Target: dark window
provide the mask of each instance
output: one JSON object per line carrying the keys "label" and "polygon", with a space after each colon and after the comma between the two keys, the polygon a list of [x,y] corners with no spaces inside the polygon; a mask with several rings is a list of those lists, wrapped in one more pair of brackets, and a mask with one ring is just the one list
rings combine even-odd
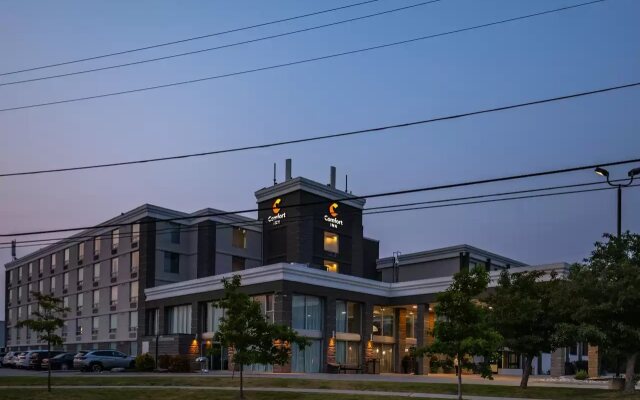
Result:
{"label": "dark window", "polygon": [[233,229],[232,246],[236,248],[246,249],[247,236],[247,233],[245,229],[234,227]]}
{"label": "dark window", "polygon": [[583,342],[582,344],[581,342],[582,355],[584,356],[588,356],[588,344],[587,342]]}
{"label": "dark window", "polygon": [[155,335],[159,334],[158,325],[159,321],[158,320],[158,313],[159,315],[158,309],[152,309],[146,311],[146,335]]}
{"label": "dark window", "polygon": [[176,224],[171,224],[170,231],[170,239],[171,243],[178,244],[180,243],[180,225]]}
{"label": "dark window", "polygon": [[287,252],[286,249],[287,242],[286,238],[287,232],[287,228],[285,227],[275,229],[271,230],[267,236],[267,241],[266,245],[269,257],[274,258],[285,256]]}
{"label": "dark window", "polygon": [[179,272],[179,265],[180,257],[178,253],[164,252],[164,272],[178,274]]}
{"label": "dark window", "polygon": [[571,345],[570,350],[570,355],[577,355],[577,343],[575,343]]}
{"label": "dark window", "polygon": [[232,272],[241,271],[245,269],[246,259],[242,257],[234,256],[232,256]]}

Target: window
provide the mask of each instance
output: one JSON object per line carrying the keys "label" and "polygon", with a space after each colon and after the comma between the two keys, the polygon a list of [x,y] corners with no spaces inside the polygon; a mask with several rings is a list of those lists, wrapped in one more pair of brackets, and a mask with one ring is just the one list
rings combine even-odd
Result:
{"label": "window", "polygon": [[117,329],[117,314],[110,314],[109,333],[115,333]]}
{"label": "window", "polygon": [[67,247],[64,251],[64,260],[63,264],[64,266],[68,266],[69,265],[70,253],[70,249],[68,248]]}
{"label": "window", "polygon": [[130,255],[131,274],[137,274],[139,269],[139,253],[140,252],[137,251],[130,253]]}
{"label": "window", "polygon": [[117,257],[111,259],[111,273],[110,275],[112,279],[116,279],[118,277],[118,273],[119,261]]}
{"label": "window", "polygon": [[293,329],[316,330],[321,330],[322,312],[322,308],[321,301],[318,297],[298,295],[294,295],[292,300],[293,304]]}
{"label": "window", "polygon": [[18,267],[18,283],[21,283],[23,276],[23,267],[21,266],[22,267]]}
{"label": "window", "polygon": [[77,284],[80,288],[83,284],[84,276],[84,269],[83,267],[79,267],[77,271]]}
{"label": "window", "polygon": [[581,352],[582,356],[588,356],[588,342],[582,342],[581,345]]}
{"label": "window", "polygon": [[44,293],[44,282],[43,280],[39,280],[38,285],[38,289],[39,293]]}
{"label": "window", "polygon": [[184,305],[180,306],[169,307],[167,310],[168,334],[177,334],[182,333],[187,334],[191,333],[191,305]]}
{"label": "window", "polygon": [[99,317],[92,317],[92,333],[93,335],[97,335],[98,334],[99,326]]}
{"label": "window", "polygon": [[63,275],[63,290],[68,290],[69,282],[69,272],[65,272]]}
{"label": "window", "polygon": [[116,306],[118,301],[118,287],[116,286],[111,286],[110,293],[110,305],[112,306]]}
{"label": "window", "polygon": [[53,272],[55,270],[56,266],[56,254],[52,254],[51,257],[51,271]]}
{"label": "window", "polygon": [[83,333],[83,327],[80,319],[76,319],[76,336],[81,336]]}
{"label": "window", "polygon": [[10,270],[9,273],[9,284],[10,286],[13,282],[14,278],[14,270]]}
{"label": "window", "polygon": [[118,249],[119,245],[120,232],[119,229],[116,229],[111,232],[111,240],[112,246],[111,244],[112,251],[116,251]]}
{"label": "window", "polygon": [[137,332],[138,324],[138,312],[136,311],[133,311],[129,312],[129,331],[132,332]]}
{"label": "window", "polygon": [[64,321],[63,324],[61,331],[62,335],[60,336],[65,337],[66,337],[68,332],[68,327],[69,321]]}
{"label": "window", "polygon": [[53,293],[55,292],[56,286],[56,281],[55,277],[52,276],[50,279],[50,292]]}
{"label": "window", "polygon": [[27,307],[27,318],[31,318],[32,313],[32,309],[33,309],[31,304],[30,303]]}
{"label": "window", "polygon": [[570,352],[569,350],[570,355],[577,355],[578,351],[577,349],[578,345],[577,343],[573,343],[570,347]]}
{"label": "window", "polygon": [[39,276],[42,276],[44,267],[44,259],[40,258],[42,259],[39,259]]}
{"label": "window", "polygon": [[82,262],[84,258],[85,244],[86,243],[82,242],[78,244],[78,261],[81,262]]}
{"label": "window", "polygon": [[361,330],[361,311],[360,304],[358,303],[342,301],[336,301],[336,331],[339,332],[360,334]]}
{"label": "window", "polygon": [[233,247],[238,248],[245,249],[247,244],[247,234],[246,230],[241,228],[235,227],[233,227],[232,230],[233,231],[232,244]]}
{"label": "window", "polygon": [[385,373],[390,373],[395,372],[395,365],[393,355],[393,345],[385,344],[374,344],[374,352],[377,359],[378,357],[380,364],[380,372]]}
{"label": "window", "polygon": [[301,349],[296,345],[291,345],[291,368],[292,372],[316,373],[320,372],[321,350],[321,340],[310,340],[310,346]]}
{"label": "window", "polygon": [[94,282],[98,282],[100,278],[100,264],[94,264],[93,271],[93,280]]}
{"label": "window", "polygon": [[217,332],[219,328],[220,319],[224,316],[224,309],[215,307],[213,302],[209,302],[207,305],[207,309],[206,332]]}
{"label": "window", "polygon": [[18,296],[17,300],[18,304],[20,304],[22,297],[23,290],[22,286],[19,286],[18,289],[17,294],[18,292]]}
{"label": "window", "polygon": [[261,310],[265,316],[268,321],[274,323],[274,296],[269,294],[265,295],[253,296],[252,300],[259,303]]}
{"label": "window", "polygon": [[170,241],[171,243],[175,244],[179,244],[180,242],[180,225],[178,224],[170,223],[169,229]]}
{"label": "window", "polygon": [[100,256],[101,248],[101,238],[102,237],[98,236],[94,238],[94,259],[96,259]]}
{"label": "window", "polygon": [[159,309],[152,309],[150,310],[146,310],[145,316],[146,324],[145,323],[146,329],[146,335],[155,335],[159,334]]}
{"label": "window", "polygon": [[336,254],[340,253],[339,252],[339,238],[337,234],[330,232],[325,231],[324,234],[324,251]]}
{"label": "window", "polygon": [[138,223],[134,223],[136,224],[132,224],[132,228],[131,229],[132,233],[131,244],[132,242],[132,247],[137,247],[135,246],[139,243],[140,235],[140,224]]}
{"label": "window", "polygon": [[28,279],[31,279],[33,275],[33,264],[31,261],[28,265]]}
{"label": "window", "polygon": [[413,311],[407,311],[406,318],[406,337],[409,338],[416,338],[416,334],[415,330],[416,326],[416,313]]}
{"label": "window", "polygon": [[164,272],[178,274],[179,272],[179,262],[180,258],[179,254],[170,252],[164,252]]}
{"label": "window", "polygon": [[64,296],[63,299],[63,307],[68,308],[69,306],[69,298],[68,296]]}
{"label": "window", "polygon": [[13,289],[9,289],[8,300],[9,306],[12,302],[14,290]]}
{"label": "window", "polygon": [[246,260],[244,257],[232,256],[232,272],[234,272],[241,271],[245,269]]}
{"label": "window", "polygon": [[18,321],[22,320],[23,316],[22,309],[24,308],[20,307],[17,307],[17,319]]}
{"label": "window", "polygon": [[360,343],[352,341],[336,341],[336,362],[340,364],[353,365],[360,365]]}
{"label": "window", "polygon": [[77,307],[77,311],[81,311],[83,307],[84,301],[84,295],[83,293],[79,293],[78,292],[76,301]]}
{"label": "window", "polygon": [[29,283],[28,286],[27,297],[27,301],[31,301],[31,295],[34,290],[33,285],[33,283]]}
{"label": "window", "polygon": [[394,309],[388,307],[386,308],[375,305],[373,313],[373,334],[380,336],[387,336],[394,337],[394,328],[395,316]]}
{"label": "window", "polygon": [[94,290],[92,294],[93,298],[93,308],[96,309],[98,308],[100,300],[100,295],[99,290]]}
{"label": "window", "polygon": [[335,273],[339,272],[339,270],[338,263],[331,261],[325,260],[324,263],[324,265],[328,272],[335,272]]}
{"label": "window", "polygon": [[130,283],[130,296],[129,294],[130,299],[130,303],[137,303],[138,299],[138,293],[139,289],[138,285],[138,281],[134,281]]}

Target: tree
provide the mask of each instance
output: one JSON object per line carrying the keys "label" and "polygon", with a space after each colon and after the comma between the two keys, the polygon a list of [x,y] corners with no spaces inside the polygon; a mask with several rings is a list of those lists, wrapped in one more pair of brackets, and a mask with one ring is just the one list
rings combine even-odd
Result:
{"label": "tree", "polygon": [[605,242],[595,242],[595,247],[590,257],[583,263],[574,265],[571,269],[566,289],[567,308],[571,310],[571,320],[561,325],[558,336],[562,341],[587,341],[593,345],[597,345],[610,354],[617,355],[626,355],[625,391],[635,390],[635,365],[640,349],[640,273],[640,235],[627,232],[618,237],[608,234],[604,234]]}
{"label": "tree", "polygon": [[[38,292],[31,292],[38,303],[38,310],[32,313],[29,319],[18,321],[17,327],[26,327],[31,330],[38,333],[39,339],[47,342],[47,350],[50,353],[53,346],[58,346],[63,344],[63,339],[54,332],[65,324],[60,315],[70,310],[68,308],[61,306],[61,300],[50,295],[42,294]],[[48,391],[51,392],[51,362],[48,365]]]}
{"label": "tree", "polygon": [[[503,345],[511,350],[521,354],[523,358],[523,372],[520,385],[523,389],[527,387],[532,368],[532,359],[542,352],[550,352],[555,350],[556,344],[554,340],[558,319],[555,307],[554,296],[560,288],[560,283],[555,274],[549,275],[542,271],[533,271],[511,274],[507,271],[502,271],[495,292],[487,298],[487,303],[492,307],[491,318],[494,326],[503,338]],[[549,281],[543,281],[545,276],[549,277]]]}
{"label": "tree", "polygon": [[287,326],[274,324],[266,320],[259,303],[252,300],[247,294],[240,291],[241,279],[239,275],[234,275],[231,280],[223,279],[224,297],[216,302],[216,306],[225,310],[225,315],[221,318],[216,338],[225,346],[233,349],[232,363],[240,366],[240,398],[244,399],[243,382],[243,370],[245,365],[256,364],[271,364],[284,365],[290,360],[290,346],[296,345],[301,349],[309,345],[309,341]]}
{"label": "tree", "polygon": [[499,347],[502,339],[500,335],[491,325],[489,319],[489,308],[478,301],[478,297],[486,290],[489,282],[489,274],[482,268],[475,268],[471,272],[463,271],[456,273],[453,278],[453,283],[443,292],[438,295],[435,310],[437,318],[433,329],[434,341],[430,346],[417,350],[419,354],[443,354],[458,360],[457,376],[458,386],[458,399],[462,400],[462,367],[471,364],[465,361],[465,356],[484,356],[484,361],[481,365],[480,371],[483,377],[492,379],[491,372],[488,363]]}

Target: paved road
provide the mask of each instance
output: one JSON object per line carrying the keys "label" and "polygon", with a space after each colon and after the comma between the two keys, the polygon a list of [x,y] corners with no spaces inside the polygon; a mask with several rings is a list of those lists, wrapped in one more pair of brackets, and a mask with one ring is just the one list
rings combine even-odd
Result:
{"label": "paved road", "polygon": [[[395,397],[420,398],[435,399],[457,399],[457,395],[423,393],[397,392],[372,391],[325,389],[287,388],[263,388],[252,387],[244,389],[245,391],[262,392],[274,392],[281,393],[285,392],[294,393],[335,394],[356,395],[364,398],[372,396]],[[170,389],[196,390],[227,391],[238,391],[238,387],[204,387],[182,386],[171,386]],[[166,389],[169,387],[145,386],[99,386],[100,390],[106,389],[115,390],[126,389],[138,389],[151,390]],[[529,399],[506,397],[495,397],[464,395],[465,400],[538,400],[536,399]],[[46,386],[10,386],[6,387],[0,387],[0,393],[5,389],[30,389],[39,388],[46,389]],[[96,386],[56,386],[56,390],[65,389],[75,390],[78,389],[96,389]]]}

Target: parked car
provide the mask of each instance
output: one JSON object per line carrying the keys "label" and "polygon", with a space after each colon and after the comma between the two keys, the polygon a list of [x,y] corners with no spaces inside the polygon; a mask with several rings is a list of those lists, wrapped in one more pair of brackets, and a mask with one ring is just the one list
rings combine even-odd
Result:
{"label": "parked car", "polygon": [[28,366],[28,361],[27,356],[28,352],[20,352],[14,359],[14,367],[20,369],[26,369]]}
{"label": "parked car", "polygon": [[28,352],[27,356],[29,361],[27,368],[30,369],[40,369],[43,359],[53,357],[64,352],[60,351],[55,351],[37,350],[35,351]]}
{"label": "parked car", "polygon": [[4,367],[4,362],[3,364],[4,357],[5,357],[7,353],[5,352],[0,352],[0,367]]}
{"label": "parked car", "polygon": [[17,352],[9,351],[4,357],[2,362],[3,366],[8,367],[15,368],[15,363],[19,352]]}
{"label": "parked car", "polygon": [[109,370],[113,368],[133,368],[135,365],[135,358],[120,352],[112,350],[95,350],[91,351],[79,351],[74,357],[73,363],[75,368],[84,372],[88,371],[99,372],[103,370]]}
{"label": "parked car", "polygon": [[49,358],[43,358],[41,365],[41,369],[48,369],[51,363],[51,370],[68,370],[73,369],[74,365],[74,353],[62,353]]}

